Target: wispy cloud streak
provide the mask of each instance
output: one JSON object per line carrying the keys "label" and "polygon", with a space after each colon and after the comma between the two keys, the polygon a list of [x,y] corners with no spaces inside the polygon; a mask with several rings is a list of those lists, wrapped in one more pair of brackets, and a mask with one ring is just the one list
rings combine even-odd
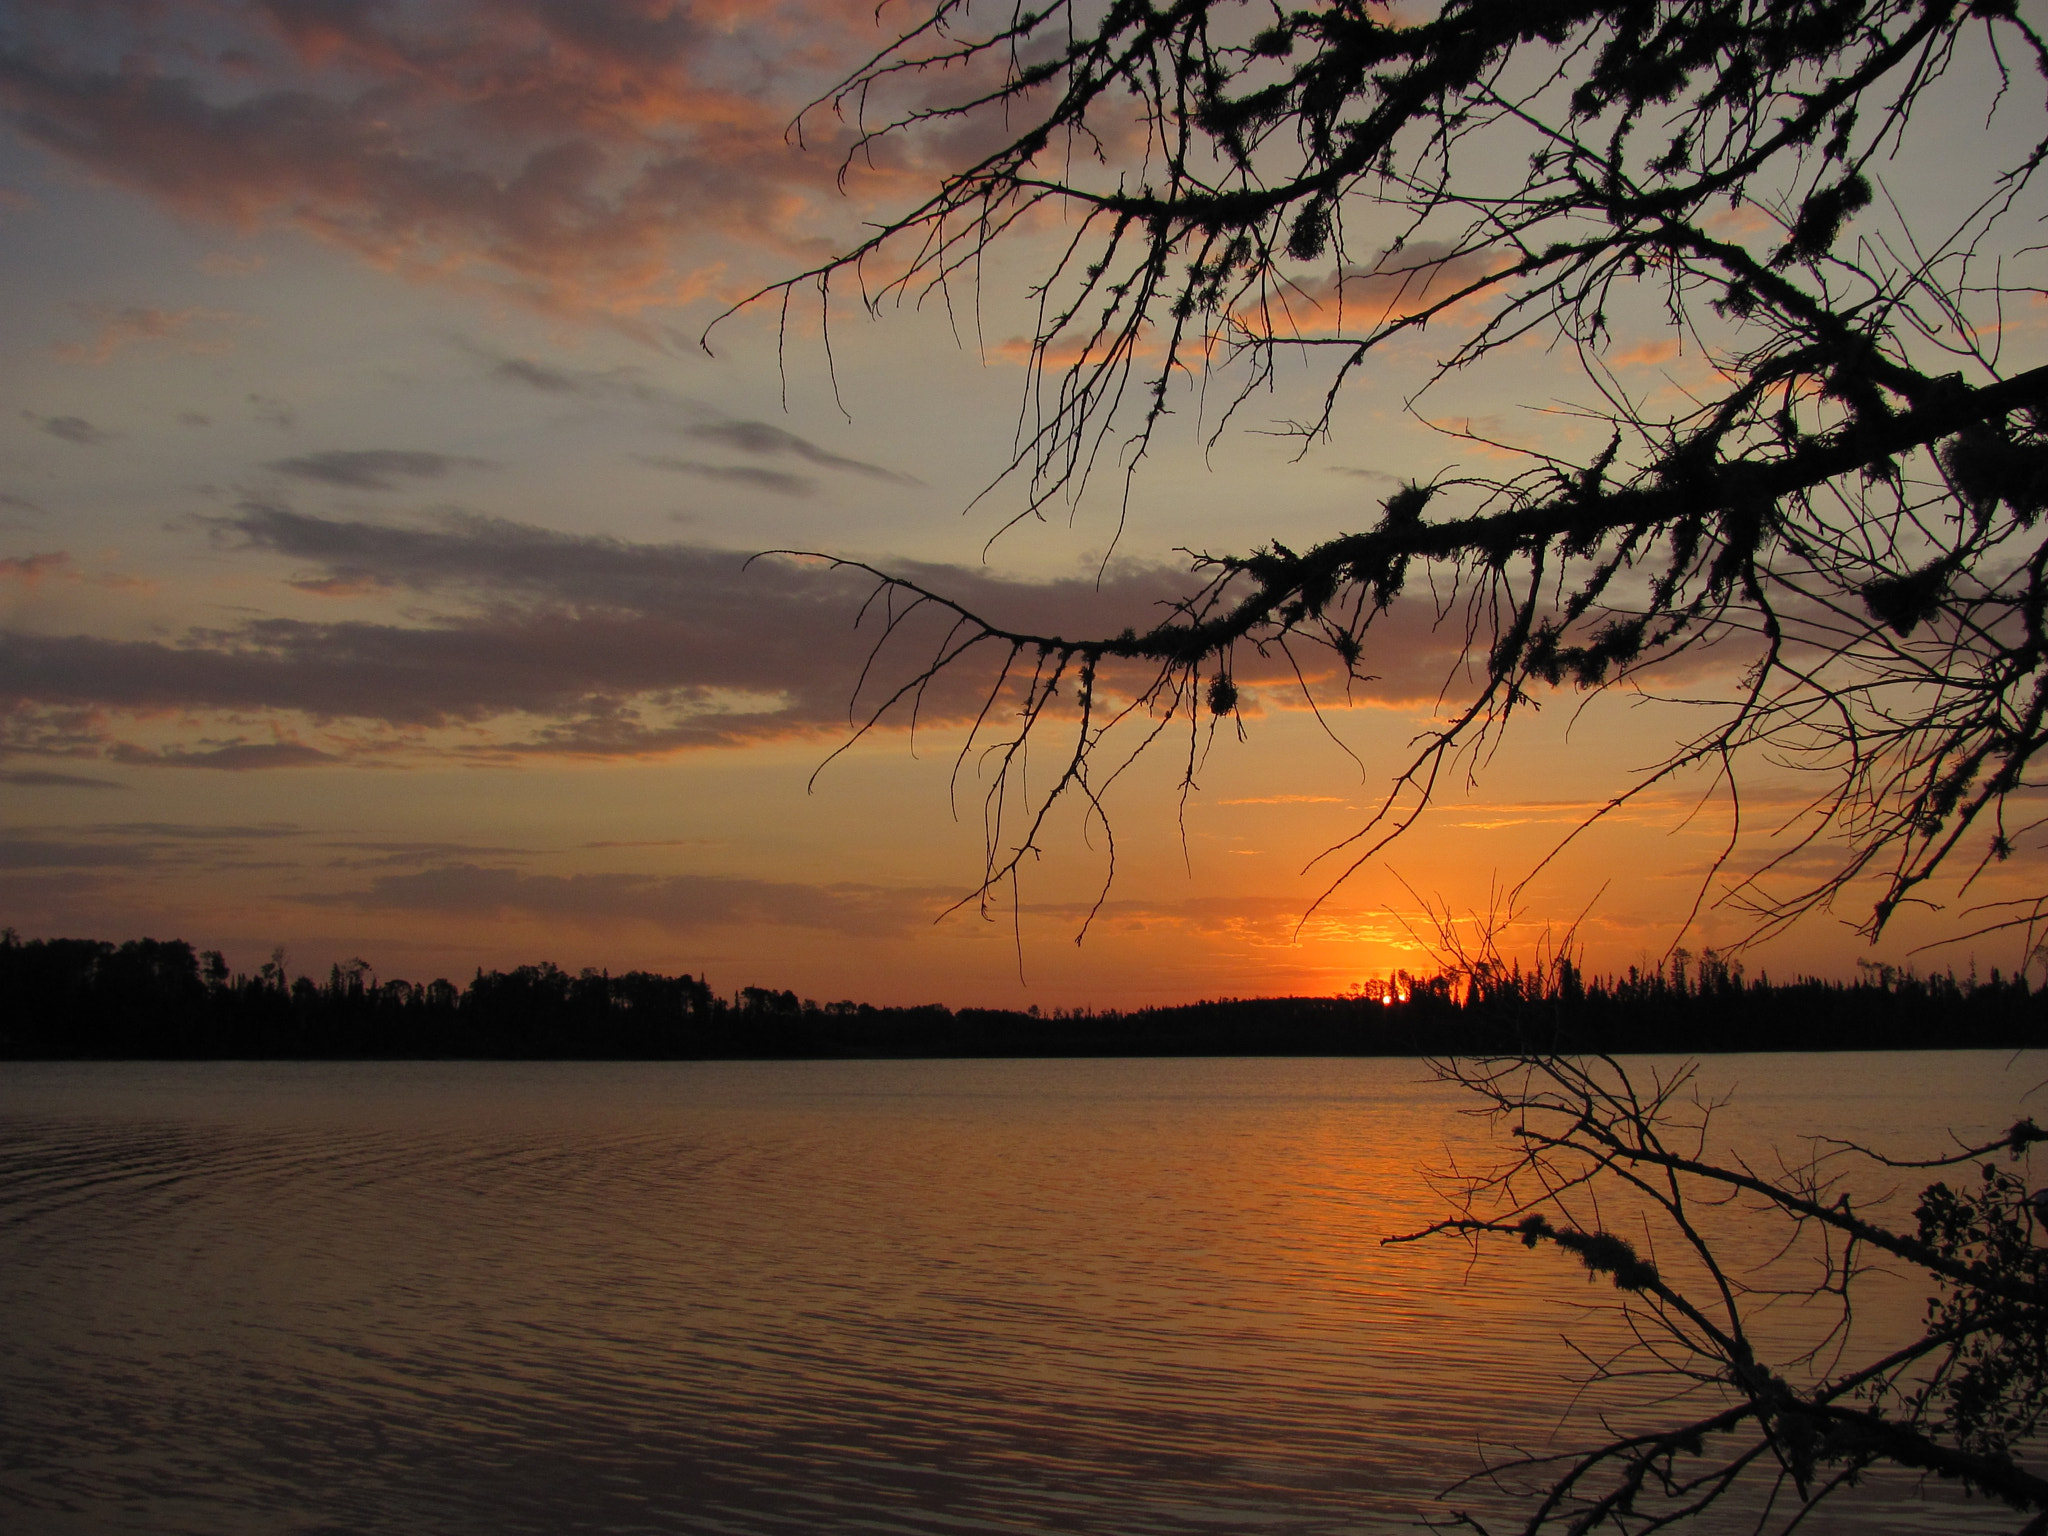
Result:
{"label": "wispy cloud streak", "polygon": [[[287,561],[293,587],[355,599],[405,596],[404,617],[259,617],[166,640],[0,630],[0,692],[11,749],[106,756],[138,766],[299,767],[407,752],[624,756],[840,732],[932,657],[951,631],[950,615],[929,607],[900,624],[862,690],[856,687],[884,615],[869,605],[874,582],[862,571],[685,544],[652,544],[566,533],[474,514],[404,525],[312,516],[282,504],[253,502],[214,526],[215,537],[245,557]],[[1155,566],[1116,567],[1102,580],[1022,581],[972,568],[894,562],[892,569],[1010,628],[1080,635],[1157,622],[1193,583],[1185,570]],[[1398,609],[1381,623],[1368,658],[1377,674],[1348,684],[1352,703],[1383,704],[1432,699],[1459,649],[1431,628],[1425,612]],[[990,667],[949,668],[919,698],[920,719],[934,726],[971,719],[986,701]],[[1285,658],[1245,655],[1235,669],[1240,685],[1285,708],[1300,687]],[[197,738],[170,722],[212,714],[241,722]],[[1321,703],[1342,702],[1347,690],[1324,677]],[[271,720],[266,735],[251,737],[250,717]]]}

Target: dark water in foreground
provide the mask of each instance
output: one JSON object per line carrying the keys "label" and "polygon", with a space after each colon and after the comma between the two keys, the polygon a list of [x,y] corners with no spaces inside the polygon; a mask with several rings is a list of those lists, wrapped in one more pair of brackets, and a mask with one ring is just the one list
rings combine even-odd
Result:
{"label": "dark water in foreground", "polygon": [[[1481,1155],[1486,1134],[1415,1061],[1146,1061],[658,1064],[9,1065],[0,1079],[0,1529],[10,1533],[841,1532],[1335,1533],[1402,1529],[1489,1448],[1554,1445],[1579,1367],[1559,1335],[1597,1336],[1607,1297],[1550,1255],[1376,1242],[1443,1213],[1417,1169]],[[1945,1126],[2007,1124],[2047,1069],[2037,1059],[1956,1055],[1721,1058],[1710,1073],[1740,1090],[1728,1120],[1751,1145],[1823,1128],[1914,1148]],[[1863,1531],[1979,1529],[1971,1512],[1902,1480],[1854,1507]]]}

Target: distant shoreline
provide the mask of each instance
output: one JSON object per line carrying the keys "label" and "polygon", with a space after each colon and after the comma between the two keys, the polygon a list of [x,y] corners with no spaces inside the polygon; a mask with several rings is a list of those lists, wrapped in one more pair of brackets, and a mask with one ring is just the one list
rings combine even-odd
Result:
{"label": "distant shoreline", "polygon": [[218,953],[199,954],[183,941],[24,940],[0,933],[0,1060],[799,1060],[1301,1056],[1402,1057],[1607,1053],[1620,1055],[2048,1048],[2048,992],[1994,971],[1986,981],[1874,969],[1856,982],[1751,980],[1709,954],[1698,967],[1589,979],[1565,964],[1535,976],[1512,971],[1475,978],[1401,978],[1397,1001],[1371,996],[1226,999],[1126,1011],[895,1007],[802,1001],[791,992],[748,986],[727,997],[700,976],[562,971],[549,964],[478,973],[467,986],[377,979],[366,967],[334,967],[325,982],[287,976],[275,962],[252,976],[229,973]]}

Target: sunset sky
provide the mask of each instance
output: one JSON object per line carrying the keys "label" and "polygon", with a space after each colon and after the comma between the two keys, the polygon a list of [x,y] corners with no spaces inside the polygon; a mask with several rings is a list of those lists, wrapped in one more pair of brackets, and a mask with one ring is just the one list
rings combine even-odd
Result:
{"label": "sunset sky", "polygon": [[[0,14],[0,394],[0,920],[26,936],[183,937],[250,971],[282,945],[295,972],[354,957],[413,980],[523,962],[703,972],[723,991],[752,983],[880,1002],[1129,1006],[1221,994],[1336,991],[1428,960],[1411,938],[1424,899],[1482,912],[1696,717],[1637,695],[1551,698],[1407,837],[1330,893],[1344,861],[1316,857],[1355,832],[1456,679],[1462,631],[1434,629],[1426,593],[1377,629],[1367,684],[1321,687],[1319,722],[1282,661],[1243,664],[1245,729],[1198,742],[1198,791],[1180,801],[1185,732],[1114,786],[1115,879],[1084,944],[1072,943],[1107,872],[1102,829],[1057,815],[1011,909],[968,906],[982,859],[979,765],[954,759],[979,698],[965,678],[934,690],[913,739],[902,711],[837,758],[878,621],[859,573],[752,553],[793,548],[855,558],[1037,625],[1116,632],[1190,587],[1182,552],[1303,544],[1369,523],[1392,488],[1488,452],[1451,430],[1566,448],[1605,434],[1566,415],[1559,364],[1538,346],[1408,404],[1449,339],[1426,332],[1349,387],[1330,439],[1306,452],[1273,429],[1311,412],[1325,375],[1292,360],[1207,453],[1203,398],[1191,384],[1135,481],[1123,529],[1114,472],[1076,505],[995,536],[1021,504],[1013,484],[975,501],[1008,460],[1019,410],[1029,282],[1059,230],[1048,226],[995,253],[974,294],[836,314],[829,371],[815,308],[751,310],[698,338],[731,302],[840,248],[973,149],[982,124],[899,144],[838,182],[849,130],[829,112],[791,119],[903,20],[865,0],[21,1]],[[1747,922],[1712,899],[1682,927],[1729,823],[1702,779],[1674,781],[1578,841],[1524,890],[1519,945],[1575,920],[1596,970],[1739,939]],[[1826,915],[1746,956],[1751,970],[1851,974],[1857,959],[2012,966],[2011,942],[1909,955],[1933,920],[1911,916],[1878,953]],[[1679,389],[1704,366],[1645,314],[1607,361],[1638,389]],[[1759,762],[1744,787],[1753,826],[1809,798],[1811,783]],[[881,654],[861,702],[914,671],[921,630]],[[2026,848],[1980,896],[2040,888],[2038,851]],[[1953,91],[1981,100],[1982,66],[1963,61]],[[1672,683],[1712,690],[1712,657]]]}

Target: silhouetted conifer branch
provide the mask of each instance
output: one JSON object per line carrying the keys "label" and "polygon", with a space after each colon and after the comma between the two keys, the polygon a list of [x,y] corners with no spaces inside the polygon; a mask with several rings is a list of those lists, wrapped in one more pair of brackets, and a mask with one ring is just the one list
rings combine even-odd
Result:
{"label": "silhouetted conifer branch", "polygon": [[[1030,369],[1015,453],[996,481],[1022,485],[1021,519],[1081,493],[1107,452],[1133,476],[1190,376],[1223,386],[1225,423],[1293,357],[1329,360],[1320,413],[1290,427],[1305,450],[1329,435],[1342,388],[1397,337],[1450,336],[1425,398],[1529,339],[1576,363],[1601,448],[1580,456],[1553,442],[1519,445],[1520,472],[1412,483],[1314,547],[1196,556],[1197,595],[1114,636],[1020,631],[877,569],[878,589],[952,610],[956,642],[882,707],[902,706],[984,642],[1071,685],[1058,695],[1003,674],[976,725],[996,729],[980,901],[1017,876],[1054,803],[1073,793],[1107,821],[1088,762],[1126,721],[1149,743],[1168,721],[1196,734],[1239,708],[1241,657],[1322,645],[1344,680],[1371,676],[1388,608],[1426,573],[1473,672],[1364,823],[1330,850],[1337,885],[1415,823],[1453,763],[1477,761],[1522,711],[1560,689],[1651,688],[1676,659],[1720,650],[1728,682],[1684,691],[1707,715],[1643,782],[1705,766],[1738,805],[1742,775],[1760,755],[1814,769],[1826,782],[1759,868],[1730,877],[1740,815],[1700,894],[1748,914],[1759,937],[1868,886],[1861,926],[1872,938],[1954,869],[1961,889],[2011,852],[2048,713],[2048,369],[2009,361],[2007,307],[2042,293],[2027,212],[2048,143],[2048,49],[2030,19],[2002,0],[1548,0],[1511,6],[1462,0],[1404,19],[1358,0],[1299,10],[1164,0],[990,11],[946,0],[811,109],[853,119],[856,157],[943,128],[986,148],[853,248],[754,297],[822,296],[853,283],[865,308],[943,295],[1052,208],[1070,222],[1037,277]],[[2004,162],[1947,155],[1945,174],[1975,186],[1943,224],[1887,170],[1933,149],[1929,104],[1965,66],[1999,82],[1992,109],[2026,131]],[[1654,406],[1617,372],[1615,342],[1657,324],[1704,367],[1681,400]],[[1058,724],[1061,770],[1027,792],[1018,769],[1027,743]],[[2040,937],[2041,908],[2019,902],[1972,929]]]}
{"label": "silhouetted conifer branch", "polygon": [[[1629,1429],[1563,1455],[1506,1459],[1492,1471],[1534,1473],[1545,1485],[1519,1528],[1527,1533],[1653,1530],[1697,1514],[1759,1483],[1741,1518],[1761,1529],[1791,1530],[1876,1465],[1929,1473],[2009,1505],[2023,1533],[2048,1523],[2048,1482],[2022,1463],[2048,1414],[2048,1250],[2017,1162],[2048,1135],[2027,1119],[1996,1138],[1927,1158],[1882,1156],[1847,1143],[1817,1138],[1810,1154],[1767,1172],[1711,1141],[1718,1103],[1698,1095],[1693,1068],[1630,1067],[1613,1057],[1515,1056],[1441,1061],[1439,1073],[1476,1094],[1513,1147],[1503,1163],[1451,1182],[1454,1216],[1387,1241],[1508,1238],[1527,1248],[1555,1247],[1616,1287],[1632,1342],[1595,1366],[1595,1380],[1664,1376],[1673,1389],[1663,1405],[1638,1410]],[[1922,1320],[1869,1359],[1844,1361],[1870,1334],[1850,1334],[1856,1300],[1880,1263],[1922,1279],[1933,1293]],[[1928,1185],[1902,1225],[1882,1190],[1857,1189],[1858,1171],[1961,1166],[1979,1164],[1975,1186]],[[1781,1314],[1799,1300],[1817,1319],[1805,1344],[1788,1344]],[[1735,1242],[1775,1225],[1762,1263],[1735,1264],[1728,1255]],[[1782,1279],[1794,1257],[1821,1270],[1816,1280]],[[1449,1522],[1485,1529],[1463,1514]]]}

